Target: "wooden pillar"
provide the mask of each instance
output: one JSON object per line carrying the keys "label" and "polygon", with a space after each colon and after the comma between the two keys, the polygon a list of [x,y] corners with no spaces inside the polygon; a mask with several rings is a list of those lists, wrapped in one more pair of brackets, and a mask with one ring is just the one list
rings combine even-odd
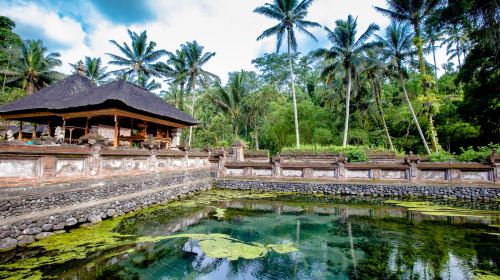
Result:
{"label": "wooden pillar", "polygon": [[20,140],[22,140],[22,135],[23,123],[21,120],[19,123],[19,124],[18,140],[22,141]]}
{"label": "wooden pillar", "polygon": [[120,146],[119,145],[119,129],[118,116],[116,113],[114,116],[115,127],[114,128],[114,142],[113,146],[116,147]]}
{"label": "wooden pillar", "polygon": [[130,150],[133,146],[133,139],[132,141],[133,133],[133,120],[131,117],[130,131],[130,135],[129,146]]}
{"label": "wooden pillar", "polygon": [[66,120],[63,116],[63,122],[62,129],[63,135],[63,139],[62,143],[66,142],[65,141],[66,124]]}
{"label": "wooden pillar", "polygon": [[52,121],[48,120],[47,128],[48,134],[48,136],[51,136],[51,122]]}
{"label": "wooden pillar", "polygon": [[36,135],[37,125],[36,123],[33,123],[33,127],[32,138],[33,140],[36,139]]}
{"label": "wooden pillar", "polygon": [[90,117],[88,117],[86,118],[85,131],[85,135],[89,133],[89,123]]}
{"label": "wooden pillar", "polygon": [[72,140],[72,132],[74,129],[75,128],[70,128],[69,131],[70,132],[69,139],[69,144],[71,144]]}

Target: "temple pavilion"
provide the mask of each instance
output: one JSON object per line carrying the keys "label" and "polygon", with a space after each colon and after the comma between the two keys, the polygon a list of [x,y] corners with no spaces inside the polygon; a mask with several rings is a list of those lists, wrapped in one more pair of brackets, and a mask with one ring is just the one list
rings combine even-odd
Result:
{"label": "temple pavilion", "polygon": [[[90,128],[98,128],[98,133],[107,139],[114,147],[123,146],[131,147],[140,145],[147,139],[153,138],[156,143],[160,143],[162,148],[176,147],[179,143],[181,129],[198,124],[197,120],[166,102],[155,94],[145,89],[123,80],[118,80],[99,86],[80,74],[74,74],[29,96],[6,105],[0,108],[0,118],[4,120],[17,120],[22,132],[23,124],[30,123],[35,127],[33,136],[36,137],[36,127],[41,125],[46,126],[46,133],[53,136],[57,127],[64,132],[64,143],[76,143],[81,136],[88,134]],[[23,137],[24,133],[18,133],[19,140]]]}

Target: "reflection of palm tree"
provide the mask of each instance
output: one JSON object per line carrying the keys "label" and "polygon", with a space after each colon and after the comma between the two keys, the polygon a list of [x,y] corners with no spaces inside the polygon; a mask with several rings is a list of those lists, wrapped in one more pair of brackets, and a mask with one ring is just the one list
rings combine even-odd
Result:
{"label": "reflection of palm tree", "polygon": [[276,51],[279,52],[285,33],[287,37],[288,57],[293,104],[296,142],[296,146],[300,147],[300,141],[298,121],[294,76],[291,54],[292,51],[296,52],[297,48],[297,43],[294,30],[296,28],[311,38],[317,41],[316,37],[305,28],[320,27],[318,23],[304,20],[308,13],[308,9],[314,1],[312,0],[302,0],[300,3],[296,0],[274,0],[272,4],[267,3],[263,6],[257,7],[254,12],[265,16],[271,19],[278,20],[278,24],[264,31],[257,39],[258,41],[267,37],[276,36],[277,40],[276,45]]}

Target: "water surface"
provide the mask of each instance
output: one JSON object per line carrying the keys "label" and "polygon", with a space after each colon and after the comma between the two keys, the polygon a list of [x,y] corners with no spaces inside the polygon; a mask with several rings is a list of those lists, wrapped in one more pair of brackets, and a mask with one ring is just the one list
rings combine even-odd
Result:
{"label": "water surface", "polygon": [[184,201],[158,206],[101,223],[93,227],[76,229],[71,232],[50,237],[25,249],[0,255],[0,278],[24,279],[28,277],[39,278],[86,279],[500,279],[500,231],[498,227],[500,220],[499,203],[477,204],[454,201],[439,201],[423,202],[352,198],[316,195],[267,194],[243,192],[210,191]]}

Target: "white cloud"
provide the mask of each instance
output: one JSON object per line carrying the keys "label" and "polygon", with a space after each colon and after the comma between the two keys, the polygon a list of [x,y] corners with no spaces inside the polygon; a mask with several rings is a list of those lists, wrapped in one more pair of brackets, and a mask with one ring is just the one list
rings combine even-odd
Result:
{"label": "white cloud", "polygon": [[[158,47],[173,51],[186,41],[196,40],[205,47],[205,51],[215,51],[216,55],[206,66],[206,70],[216,73],[225,81],[228,72],[243,69],[253,70],[252,59],[264,52],[273,52],[275,48],[275,38],[267,38],[261,41],[255,41],[263,30],[272,26],[275,22],[252,12],[256,7],[272,0],[186,0],[182,1],[155,1],[150,3],[155,7],[156,21],[128,26],[114,24],[100,15],[89,2],[82,6],[79,12],[85,23],[85,30],[84,24],[68,15],[60,15],[58,10],[49,10],[36,4],[0,4],[3,14],[11,18],[19,25],[30,26],[41,31],[40,37],[56,42],[62,47],[58,51],[62,54],[63,66],[58,70],[68,73],[72,72],[67,63],[73,63],[85,56],[101,56],[105,62],[109,60],[105,53],[118,53],[118,51],[108,40],[113,39],[120,43],[128,40],[127,28],[137,32],[147,29],[149,39],[157,41]],[[372,21],[378,23],[383,30],[390,21],[374,10],[372,6],[385,6],[385,0],[317,0],[310,8],[308,19],[333,28],[335,19],[346,19],[348,14],[358,17],[359,33],[363,32]],[[306,52],[311,48],[326,47],[326,45],[316,45],[303,35],[298,35],[299,51]],[[320,28],[310,30],[324,43],[325,32]],[[443,64],[446,60],[442,50],[438,54],[438,65]]]}

